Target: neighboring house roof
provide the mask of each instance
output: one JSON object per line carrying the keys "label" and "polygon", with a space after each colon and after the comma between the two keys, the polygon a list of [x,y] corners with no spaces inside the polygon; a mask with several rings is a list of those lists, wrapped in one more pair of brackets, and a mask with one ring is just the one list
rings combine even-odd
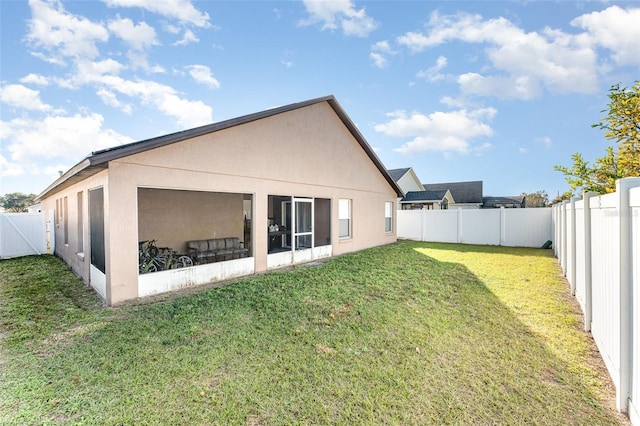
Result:
{"label": "neighboring house roof", "polygon": [[496,197],[492,196],[483,197],[483,208],[494,208],[504,206],[514,206],[525,207],[525,196],[508,196],[502,197],[500,196]]}
{"label": "neighboring house roof", "polygon": [[399,197],[403,196],[403,192],[396,182],[388,172],[378,157],[332,94],[259,112],[199,127],[149,139],[93,152],[70,169],[45,189],[37,198],[38,200],[78,182],[107,168],[110,161],[189,139],[276,115],[323,102],[328,103],[383,176]]}
{"label": "neighboring house roof", "polygon": [[423,190],[422,184],[415,172],[411,167],[406,168],[402,168],[387,170],[396,183],[402,190],[404,194],[413,191],[419,191]]}
{"label": "neighboring house roof", "polygon": [[410,168],[402,168],[392,169],[388,170],[388,172],[394,180],[396,182],[398,182],[400,178],[401,178],[412,168],[408,167]]}
{"label": "neighboring house roof", "polygon": [[446,190],[428,191],[412,191],[407,193],[404,198],[402,198],[401,202],[441,202],[445,198],[448,191]]}
{"label": "neighboring house roof", "polygon": [[479,204],[483,204],[482,181],[470,181],[468,182],[436,183],[434,184],[424,184],[423,186],[425,190],[449,190],[456,204],[465,204],[470,203]]}

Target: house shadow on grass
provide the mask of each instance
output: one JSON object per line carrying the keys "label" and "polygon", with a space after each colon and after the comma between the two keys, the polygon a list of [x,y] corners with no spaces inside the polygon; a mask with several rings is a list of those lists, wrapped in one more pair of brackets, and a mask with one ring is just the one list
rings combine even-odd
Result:
{"label": "house shadow on grass", "polygon": [[[430,244],[403,242],[337,257],[320,266],[279,271],[239,280],[232,285],[147,305],[125,306],[101,328],[73,341],[51,356],[37,357],[18,374],[10,374],[10,384],[1,389],[20,414],[42,420],[60,418],[97,423],[202,424],[625,424],[625,420],[608,406],[597,374],[576,364],[525,320],[527,306],[513,306],[501,299],[486,278],[482,279],[463,263],[440,260],[419,250],[434,249]],[[560,341],[565,332],[558,326]]]}

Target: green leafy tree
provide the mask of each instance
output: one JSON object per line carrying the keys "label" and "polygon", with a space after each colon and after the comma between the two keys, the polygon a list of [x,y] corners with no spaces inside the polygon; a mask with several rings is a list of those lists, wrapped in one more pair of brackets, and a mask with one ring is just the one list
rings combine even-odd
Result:
{"label": "green leafy tree", "polygon": [[530,193],[522,193],[521,195],[525,197],[525,206],[528,208],[545,207],[549,205],[549,199],[548,195],[545,190],[541,190],[536,192]]}
{"label": "green leafy tree", "polygon": [[26,212],[29,206],[33,205],[35,201],[36,194],[26,194],[18,192],[6,194],[0,198],[0,205],[4,208],[6,212]]}
{"label": "green leafy tree", "polygon": [[636,81],[631,88],[623,87],[619,84],[612,86],[609,92],[609,109],[601,111],[608,113],[606,117],[601,118],[599,122],[592,125],[592,127],[604,130],[606,139],[613,140],[616,144],[616,148],[607,147],[605,157],[597,158],[592,165],[585,161],[579,152],[572,155],[573,163],[572,167],[560,166],[554,166],[554,169],[564,174],[572,193],[580,189],[584,191],[594,191],[601,194],[615,192],[615,181],[625,177],[640,176],[640,81]]}
{"label": "green leafy tree", "polygon": [[551,202],[550,204],[553,205],[560,203],[566,200],[571,200],[572,196],[573,195],[571,191],[567,191],[562,194],[558,194]]}

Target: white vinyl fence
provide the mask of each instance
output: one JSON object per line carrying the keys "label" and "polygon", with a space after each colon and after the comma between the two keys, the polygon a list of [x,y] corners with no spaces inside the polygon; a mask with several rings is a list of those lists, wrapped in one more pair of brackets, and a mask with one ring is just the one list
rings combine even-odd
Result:
{"label": "white vinyl fence", "polygon": [[552,211],[548,208],[525,208],[511,209],[502,208],[498,209],[460,209],[438,210],[399,210],[397,218],[397,232],[398,238],[422,241],[488,245],[496,245],[516,247],[541,247],[547,241],[552,239]]}
{"label": "white vinyl fence", "polygon": [[640,192],[640,178],[627,178],[617,181],[616,193],[599,196],[586,192],[582,199],[567,201],[553,208],[554,240],[554,251],[571,287],[583,311],[585,329],[591,332],[616,388],[616,403],[618,410],[628,413],[633,425],[640,425]]}
{"label": "white vinyl fence", "polygon": [[46,225],[45,213],[0,213],[0,259],[4,259],[35,254],[42,254],[47,253],[47,248]]}

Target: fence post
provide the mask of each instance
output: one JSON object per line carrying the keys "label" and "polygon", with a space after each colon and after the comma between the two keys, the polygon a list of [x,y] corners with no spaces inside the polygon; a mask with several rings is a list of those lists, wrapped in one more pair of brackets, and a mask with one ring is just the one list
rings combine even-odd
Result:
{"label": "fence post", "polygon": [[504,206],[500,206],[500,238],[499,242],[500,246],[504,246],[506,239],[506,211]]}
{"label": "fence post", "polygon": [[616,397],[617,409],[624,413],[628,413],[629,401],[631,394],[633,350],[633,285],[631,249],[631,213],[629,190],[634,187],[640,186],[640,176],[631,178],[624,178],[616,181],[616,193],[618,198],[619,220],[620,262],[619,266],[620,270],[620,385]]}
{"label": "fence post", "polygon": [[570,230],[571,239],[570,243],[571,261],[570,270],[569,268],[570,276],[567,278],[570,280],[571,292],[572,296],[575,296],[576,290],[576,234],[576,212],[575,203],[578,198],[576,197],[572,197],[570,203],[571,231]]}
{"label": "fence post", "polygon": [[462,209],[458,207],[457,212],[457,243],[462,243],[463,222],[462,219]]}
{"label": "fence post", "polygon": [[558,259],[559,247],[559,237],[560,233],[558,220],[559,210],[559,204],[557,204],[552,207],[552,215],[553,237],[552,246],[555,257]]}
{"label": "fence post", "polygon": [[594,192],[583,192],[584,207],[583,211],[584,219],[584,227],[583,231],[584,235],[585,254],[584,265],[585,295],[584,312],[584,328],[587,332],[591,331],[592,313],[592,259],[591,236],[591,214],[590,199],[598,194]]}
{"label": "fence post", "polygon": [[562,270],[564,276],[566,276],[566,272],[567,270],[566,265],[567,243],[567,234],[566,205],[570,202],[566,200],[561,203],[561,245],[560,262]]}

